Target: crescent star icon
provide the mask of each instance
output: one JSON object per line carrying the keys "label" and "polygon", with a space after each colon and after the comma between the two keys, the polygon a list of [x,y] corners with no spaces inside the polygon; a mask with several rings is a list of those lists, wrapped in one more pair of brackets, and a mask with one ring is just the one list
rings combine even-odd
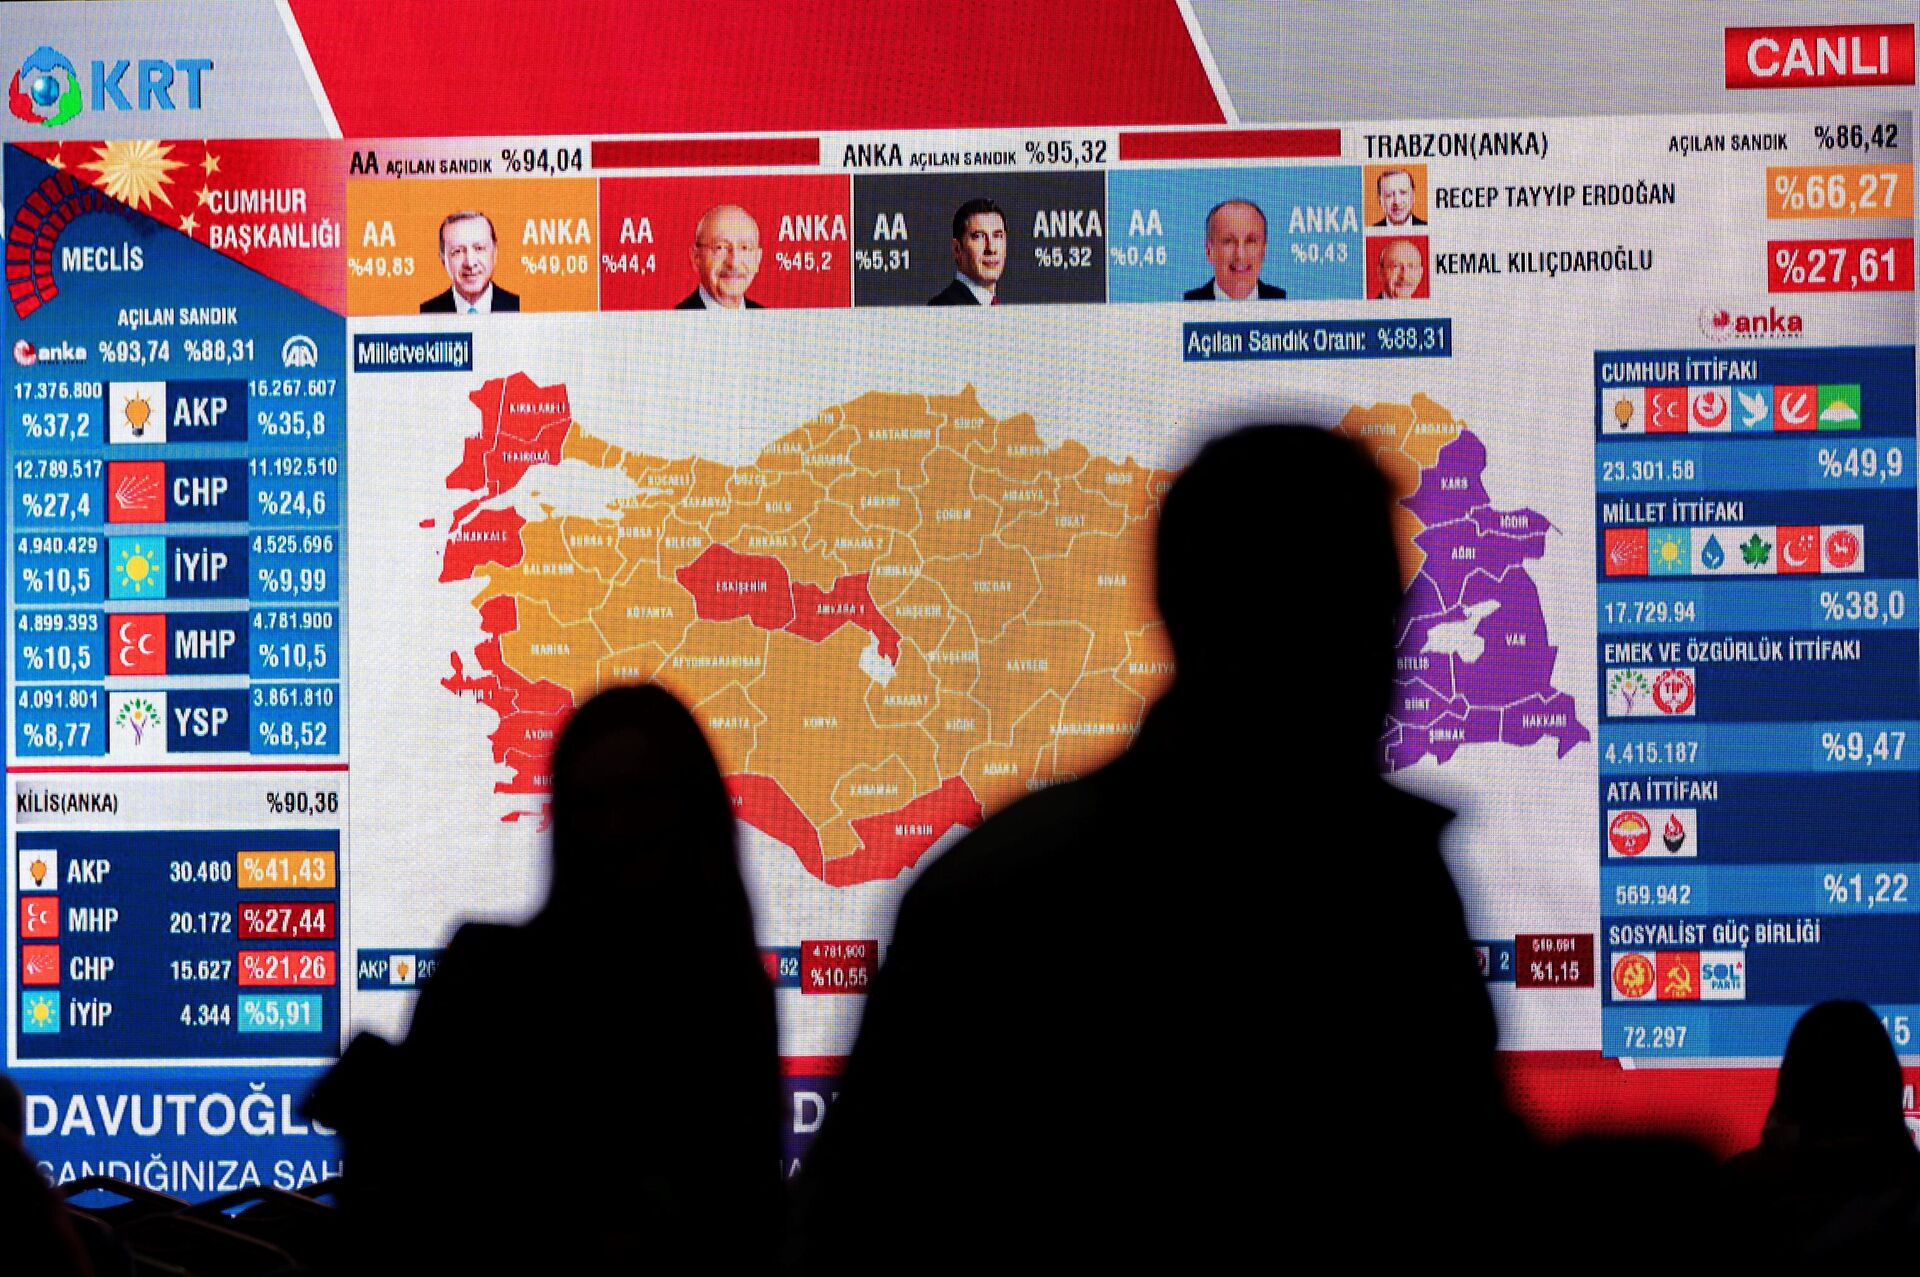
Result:
{"label": "crescent star icon", "polygon": [[1796,555],[1795,550],[1800,544],[1800,539],[1796,537],[1784,541],[1782,545],[1782,560],[1785,565],[1796,568],[1804,566],[1809,560],[1803,555]]}

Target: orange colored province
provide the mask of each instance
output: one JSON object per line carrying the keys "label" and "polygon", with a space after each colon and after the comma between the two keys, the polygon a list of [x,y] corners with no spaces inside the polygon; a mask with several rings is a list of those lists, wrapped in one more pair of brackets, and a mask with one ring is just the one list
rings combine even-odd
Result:
{"label": "orange colored province", "polygon": [[1409,404],[1382,403],[1350,409],[1336,429],[1365,445],[1389,480],[1396,500],[1390,513],[1400,551],[1403,586],[1410,584],[1424,565],[1425,553],[1414,541],[1425,525],[1403,504],[1419,487],[1423,470],[1436,464],[1439,451],[1456,438],[1465,427],[1437,402],[1417,393]]}
{"label": "orange colored province", "polygon": [[829,430],[816,429],[812,431],[813,445],[801,458],[802,472],[825,485],[830,485],[834,479],[852,471],[851,449],[860,441],[859,431],[850,426],[840,425]]}
{"label": "orange colored province", "polygon": [[550,681],[575,692],[577,698],[582,690],[591,690],[596,682],[598,663],[610,650],[594,625],[584,622],[568,624],[560,621],[542,600],[523,596],[516,600],[517,628],[500,636],[501,658],[506,666],[533,682]]}
{"label": "orange colored province", "polygon": [[917,787],[908,798],[937,787],[933,739],[917,725],[883,727],[874,723],[865,703],[871,681],[858,664],[870,637],[849,626],[817,643],[783,632],[766,633],[767,677],[749,689],[751,699],[767,717],[747,764],[748,771],[776,778],[809,821],[822,832],[823,852],[829,859],[853,853],[859,838],[842,819],[835,792],[841,778],[892,756],[898,760]]}
{"label": "orange colored province", "polygon": [[874,723],[886,726],[894,726],[926,722],[939,698],[940,690],[919,648],[903,640],[893,677],[884,684],[873,682],[866,688],[865,701]]}
{"label": "orange colored province", "polygon": [[696,559],[712,544],[712,539],[699,525],[686,522],[678,512],[670,512],[662,525],[659,540],[659,568],[663,576],[671,576]]}
{"label": "orange colored province", "polygon": [[931,413],[926,396],[875,392],[863,395],[843,406],[844,420],[857,431],[857,441],[850,448],[850,460],[861,470],[880,475],[890,473],[909,486],[924,482],[926,478],[920,465],[936,443],[941,418]]}
{"label": "orange colored province", "polygon": [[1060,482],[1049,475],[1041,475],[1029,480],[1011,480],[995,471],[976,466],[972,482],[975,495],[993,501],[1000,506],[1002,523],[997,532],[1024,515],[1042,513],[1056,504]]}
{"label": "orange colored province", "polygon": [[960,558],[930,559],[922,570],[925,577],[941,587],[954,609],[968,618],[983,642],[997,638],[1014,618],[1026,614],[1040,592],[1041,580],[1032,557],[1024,550],[988,540],[978,553]]}
{"label": "orange colored province", "polygon": [[768,632],[758,628],[750,617],[726,622],[698,621],[689,627],[683,640],[669,655],[658,671],[658,680],[688,704],[699,704],[731,684],[749,688],[768,671]]}
{"label": "orange colored province", "polygon": [[1014,482],[1031,483],[1045,473],[1060,478],[1072,478],[1087,466],[1091,455],[1083,445],[1070,440],[1051,448],[1040,438],[1032,416],[1018,412],[993,424],[992,438],[971,441],[964,455],[976,465],[994,470]]}
{"label": "orange colored province", "polygon": [[747,760],[756,742],[759,728],[765,724],[765,715],[738,685],[725,687],[694,708],[695,716],[711,744],[722,772],[729,775],[745,771]]}
{"label": "orange colored province", "polygon": [[1081,681],[1093,633],[1082,624],[1068,623],[1038,625],[1016,618],[1000,638],[982,644],[980,651],[980,679],[971,694],[989,708],[991,734],[998,739],[1006,739],[1006,732],[1049,695],[1062,699]]}
{"label": "orange colored province", "polygon": [[778,559],[787,572],[790,580],[829,584],[844,573],[841,563],[827,552],[824,543],[811,536],[806,520],[798,524],[776,530],[753,525],[746,527],[729,542],[729,548],[740,554],[767,556]]}
{"label": "orange colored province", "polygon": [[963,614],[956,614],[951,625],[937,645],[926,652],[929,667],[944,693],[971,693],[980,680],[980,646],[974,628]]}
{"label": "orange colored province", "polygon": [[999,739],[974,748],[961,772],[986,810],[993,811],[1052,779],[1055,773],[1056,725],[1063,707],[1059,697],[1049,694],[1011,728],[994,733]]}
{"label": "orange colored province", "polygon": [[711,533],[710,522],[730,514],[733,502],[730,482],[735,469],[696,457],[689,462],[691,483],[681,491],[675,507],[676,516]]}
{"label": "orange colored province", "polygon": [[663,506],[626,505],[614,522],[616,543],[630,573],[645,565],[650,568],[658,566],[659,548],[669,511]]}
{"label": "orange colored province", "polygon": [[835,481],[828,491],[829,498],[850,510],[854,518],[863,526],[912,533],[921,521],[920,501],[915,491],[902,483],[898,472],[889,469],[876,472],[863,470],[846,475]]}
{"label": "orange colored province", "polygon": [[1173,476],[1172,472],[1143,467],[1131,459],[1116,462],[1106,458],[1094,458],[1078,477],[1078,482],[1087,490],[1098,494],[1120,506],[1129,519],[1145,519],[1154,514]]}
{"label": "orange colored province", "polygon": [[622,649],[611,654],[602,661],[597,672],[598,680],[594,685],[576,692],[576,697],[583,698],[599,687],[653,681],[667,660],[669,650],[656,644],[641,644]]}
{"label": "orange colored province", "polygon": [[976,468],[957,453],[942,448],[930,454],[923,464],[929,479],[919,494],[923,519],[914,536],[919,552],[929,559],[979,554],[983,540],[997,528],[1001,509],[994,501],[976,495],[971,487]]}
{"label": "orange colored province", "polygon": [[815,437],[824,438],[831,434],[838,424],[837,416],[824,414],[806,425],[786,432],[764,448],[753,463],[754,467],[776,475],[802,472],[805,457],[813,450]]}
{"label": "orange colored province", "polygon": [[974,749],[988,743],[989,710],[974,697],[942,690],[939,694],[932,713],[924,720],[924,726],[936,743],[936,762],[941,776],[955,775],[965,766]]}
{"label": "orange colored province", "polygon": [[958,394],[928,396],[927,402],[928,411],[939,419],[937,437],[939,444],[963,458],[970,446],[993,438],[993,421],[979,404],[975,388],[969,383]]}
{"label": "orange colored province", "polygon": [[1041,509],[1025,508],[1003,525],[999,534],[1002,541],[1027,548],[1037,557],[1065,553],[1075,538],[1084,533],[1115,535],[1128,524],[1124,508],[1112,501],[1091,494],[1076,481],[1059,483],[1051,505]]}
{"label": "orange colored province", "polygon": [[1151,525],[1134,521],[1117,536],[1091,534],[1078,537],[1067,554],[1034,560],[1041,584],[1039,595],[1026,614],[1036,620],[1081,622],[1102,635],[1123,634],[1155,620]]}
{"label": "orange colored province", "polygon": [[573,517],[564,517],[559,520],[562,545],[577,565],[610,582],[618,577],[625,567],[618,544],[617,525],[612,522]]}
{"label": "orange colored province", "polygon": [[639,644],[653,644],[665,652],[677,647],[698,617],[694,597],[677,580],[661,576],[650,562],[638,562],[617,583],[590,616],[614,652]]}
{"label": "orange colored province", "polygon": [[[893,534],[883,529],[874,529],[863,526],[849,508],[835,501],[825,501],[820,504],[806,522],[807,546],[810,551],[831,560],[838,567],[833,576],[869,573],[876,562],[891,548]],[[824,581],[815,578],[815,584],[831,584],[831,579]]]}
{"label": "orange colored province", "polygon": [[1126,655],[1115,674],[1115,678],[1145,701],[1153,701],[1170,685],[1174,672],[1173,653],[1163,624],[1156,622],[1126,635]]}
{"label": "orange colored province", "polygon": [[562,459],[574,459],[596,468],[611,467],[617,464],[620,452],[610,444],[584,431],[576,423],[569,428],[562,445]]}
{"label": "orange colored province", "polygon": [[[916,574],[899,594],[881,605],[882,614],[901,633],[906,644],[922,652],[933,652],[952,624],[949,601],[938,585]],[[869,578],[870,594],[878,594],[872,588],[876,578]]]}
{"label": "orange colored province", "polygon": [[907,594],[923,577],[924,561],[915,538],[905,535],[896,535],[889,550],[874,563],[868,584],[869,596],[884,610]]}
{"label": "orange colored province", "polygon": [[570,624],[586,620],[608,595],[612,582],[577,561],[564,542],[561,519],[541,519],[526,524],[520,533],[526,552],[521,562],[509,569],[490,565],[476,575],[485,577],[486,584],[473,599],[475,607],[494,597],[506,595],[533,600],[549,610],[558,621]]}
{"label": "orange colored province", "polygon": [[765,529],[778,531],[798,527],[827,495],[825,486],[813,478],[800,472],[774,473],[757,468],[757,464],[748,471],[767,481],[760,491],[759,508],[756,514],[743,505],[737,505],[731,517],[714,519],[711,530],[716,540],[731,544],[738,529],[751,524]]}
{"label": "orange colored province", "polygon": [[1142,695],[1110,675],[1095,674],[1080,681],[1068,697],[1056,727],[1056,778],[1084,775],[1114,758],[1131,742],[1146,711],[1147,701]]}

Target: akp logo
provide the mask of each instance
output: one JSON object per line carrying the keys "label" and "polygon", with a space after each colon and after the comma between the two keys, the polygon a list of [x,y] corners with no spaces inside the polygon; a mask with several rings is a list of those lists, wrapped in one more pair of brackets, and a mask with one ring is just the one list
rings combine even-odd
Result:
{"label": "akp logo", "polygon": [[40,46],[25,58],[14,75],[9,87],[9,104],[12,114],[22,121],[53,127],[67,123],[83,110],[83,98],[80,78],[72,63],[60,52],[48,46]]}
{"label": "akp logo", "polygon": [[[94,111],[200,110],[203,97],[203,75],[214,67],[209,58],[143,58],[136,61],[124,58],[111,61],[99,58],[90,63],[91,105]],[[80,74],[65,54],[43,44],[24,59],[9,84],[9,107],[15,119],[52,128],[68,123],[86,109],[86,98]],[[175,102],[176,83],[181,81],[184,103]]]}

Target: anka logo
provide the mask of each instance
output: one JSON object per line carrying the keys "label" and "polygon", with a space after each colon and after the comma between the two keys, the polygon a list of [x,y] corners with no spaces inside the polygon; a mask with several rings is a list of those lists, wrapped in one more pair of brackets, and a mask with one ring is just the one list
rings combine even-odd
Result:
{"label": "anka logo", "polygon": [[26,123],[54,128],[69,123],[89,107],[96,112],[198,111],[204,107],[204,78],[215,66],[210,58],[93,59],[87,85],[72,61],[59,51],[43,44],[23,59],[9,84],[9,106],[12,116]]}
{"label": "anka logo", "polygon": [[1703,334],[1713,341],[1794,340],[1804,337],[1805,327],[1803,316],[1793,312],[1782,312],[1771,303],[1764,312],[1737,313],[1725,307],[1709,305],[1699,311],[1699,325]]}

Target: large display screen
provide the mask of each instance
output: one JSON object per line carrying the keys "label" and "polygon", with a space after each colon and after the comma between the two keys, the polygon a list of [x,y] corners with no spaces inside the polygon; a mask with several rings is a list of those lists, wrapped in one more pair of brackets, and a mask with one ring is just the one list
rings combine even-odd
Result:
{"label": "large display screen", "polygon": [[[299,1099],[357,1031],[404,1035],[414,995],[462,920],[524,920],[545,897],[550,748],[572,709],[604,686],[654,680],[693,705],[727,776],[768,979],[776,986],[795,1160],[827,1110],[903,890],[918,870],[1004,805],[1115,757],[1173,673],[1151,592],[1154,517],[1170,481],[1204,439],[1250,420],[1309,420],[1361,442],[1391,478],[1407,598],[1380,768],[1459,812],[1447,839],[1520,1110],[1551,1131],[1616,1113],[1705,1115],[1723,1145],[1751,1140],[1790,1027],[1808,1005],[1839,996],[1872,1003],[1904,1057],[1920,1055],[1920,591],[1911,112],[1826,98],[1812,111],[1773,93],[1747,111],[1322,119],[1291,123],[439,137],[198,137],[186,110],[220,66],[147,58],[119,81],[56,49],[14,47],[13,115],[40,131],[5,145],[5,1069],[28,1094],[29,1147],[56,1180],[101,1170],[194,1198],[257,1181],[295,1188],[339,1172],[337,1143],[299,1116]],[[1727,77],[1789,75],[1912,76],[1912,24],[1851,37],[1726,35]],[[1340,545],[1222,546],[1249,591],[1287,591],[1288,563]],[[172,92],[175,132],[116,141],[116,99]],[[635,938],[632,1016],[673,965]],[[1249,632],[1240,678],[1313,681],[1313,668],[1274,668]],[[542,1008],[504,1006],[502,1035],[539,1034]],[[1367,925],[1363,869],[1349,899],[1313,903]],[[1122,979],[1135,936],[1091,962]]]}

